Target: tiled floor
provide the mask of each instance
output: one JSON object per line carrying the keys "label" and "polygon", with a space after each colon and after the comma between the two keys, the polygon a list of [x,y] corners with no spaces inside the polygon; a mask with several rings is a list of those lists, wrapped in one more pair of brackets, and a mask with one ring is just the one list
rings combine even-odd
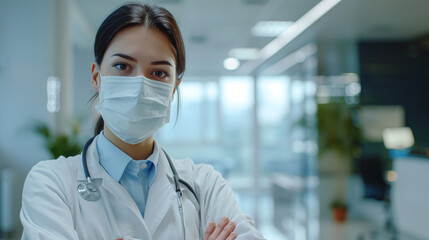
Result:
{"label": "tiled floor", "polygon": [[351,219],[342,224],[334,223],[331,221],[320,221],[320,240],[385,240],[421,240],[416,238],[408,236],[398,233],[399,234],[394,234],[365,221]]}
{"label": "tiled floor", "polygon": [[[420,240],[415,238],[409,237],[402,235],[396,235],[396,238],[381,228],[363,220],[355,219],[348,219],[345,223],[339,224],[334,222],[328,218],[321,220],[318,217],[308,218],[308,216],[319,216],[316,214],[308,214],[312,212],[308,207],[301,204],[296,204],[292,206],[293,210],[293,214],[285,217],[282,223],[274,223],[274,205],[273,200],[269,194],[256,197],[250,194],[242,194],[238,193],[237,198],[244,212],[254,217],[258,228],[266,239],[273,240]],[[279,230],[279,226],[282,227],[282,231]],[[318,207],[314,207],[316,212]],[[256,210],[259,214],[254,214]]]}

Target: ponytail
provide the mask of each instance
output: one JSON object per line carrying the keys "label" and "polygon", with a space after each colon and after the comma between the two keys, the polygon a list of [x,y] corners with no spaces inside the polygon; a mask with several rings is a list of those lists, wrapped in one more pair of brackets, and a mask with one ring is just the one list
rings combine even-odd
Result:
{"label": "ponytail", "polygon": [[104,128],[104,121],[102,117],[103,116],[100,116],[97,121],[95,127],[94,132],[94,136],[97,136]]}

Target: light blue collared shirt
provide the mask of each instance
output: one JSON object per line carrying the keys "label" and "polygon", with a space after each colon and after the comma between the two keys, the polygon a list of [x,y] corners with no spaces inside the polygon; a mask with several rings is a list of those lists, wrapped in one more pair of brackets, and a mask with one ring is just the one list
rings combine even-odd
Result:
{"label": "light blue collared shirt", "polygon": [[108,140],[104,135],[104,130],[98,135],[97,144],[97,148],[99,155],[100,163],[111,177],[117,181],[126,189],[137,205],[143,217],[144,217],[145,208],[149,189],[154,179],[156,172],[156,166],[158,162],[159,154],[159,149],[155,141],[153,152],[146,160],[134,160]]}

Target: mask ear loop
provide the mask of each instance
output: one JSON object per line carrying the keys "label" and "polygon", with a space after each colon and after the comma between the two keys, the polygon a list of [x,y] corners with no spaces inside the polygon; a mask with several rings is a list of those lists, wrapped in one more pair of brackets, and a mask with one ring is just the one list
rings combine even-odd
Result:
{"label": "mask ear loop", "polygon": [[87,103],[93,102],[98,96],[99,98],[99,93],[101,85],[101,77],[102,79],[101,71],[97,72],[99,73],[99,76],[100,80],[98,81],[97,82],[98,91],[89,99]]}
{"label": "mask ear loop", "polygon": [[174,87],[172,96],[170,102],[171,103],[173,102],[175,94],[177,91],[177,95],[179,98],[178,88],[181,81],[181,79],[179,80],[177,80],[175,84],[175,87]]}
{"label": "mask ear loop", "polygon": [[[176,117],[173,127],[175,127],[177,123],[179,116],[180,100],[180,96],[179,85],[181,81],[181,78],[180,80],[176,82],[175,93],[176,95],[177,93],[177,102],[176,113]],[[173,94],[172,99],[171,103],[174,99],[174,95]],[[171,109],[170,110],[171,112]]]}
{"label": "mask ear loop", "polygon": [[97,73],[99,73],[99,78],[100,78],[98,82],[97,81],[98,87],[98,92],[97,90],[98,96],[100,91],[102,78],[101,71],[101,70]]}
{"label": "mask ear loop", "polygon": [[98,83],[101,87],[101,83],[100,83],[102,78],[101,71],[99,71],[99,78],[100,78],[98,82]]}

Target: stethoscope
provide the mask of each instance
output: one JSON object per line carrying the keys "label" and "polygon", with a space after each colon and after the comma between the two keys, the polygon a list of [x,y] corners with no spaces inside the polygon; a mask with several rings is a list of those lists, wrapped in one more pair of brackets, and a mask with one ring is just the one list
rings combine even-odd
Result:
{"label": "stethoscope", "polygon": [[[86,156],[87,150],[89,146],[93,141],[95,137],[90,138],[84,146],[82,154],[82,163],[85,176],[86,180],[80,181],[77,189],[79,193],[82,198],[88,201],[96,201],[100,199],[101,195],[98,187],[99,185],[98,179],[91,179],[87,164]],[[183,209],[182,201],[183,195],[182,191],[180,187],[180,183],[186,186],[193,195],[198,203],[199,204],[198,198],[195,192],[191,186],[187,182],[180,178],[169,156],[164,149],[162,149],[167,159],[171,169],[173,173],[173,177],[175,185],[175,189],[177,196],[178,208],[181,219],[182,225],[183,239],[186,239]]]}

